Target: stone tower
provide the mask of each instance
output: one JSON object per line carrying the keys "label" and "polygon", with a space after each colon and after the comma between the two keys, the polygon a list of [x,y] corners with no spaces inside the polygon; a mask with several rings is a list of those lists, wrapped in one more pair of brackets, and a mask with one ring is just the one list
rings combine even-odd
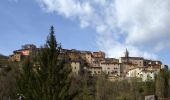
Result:
{"label": "stone tower", "polygon": [[129,53],[126,47],[125,56],[127,59],[129,57]]}
{"label": "stone tower", "polygon": [[128,62],[129,57],[129,53],[127,49],[127,47],[125,53],[126,62]]}

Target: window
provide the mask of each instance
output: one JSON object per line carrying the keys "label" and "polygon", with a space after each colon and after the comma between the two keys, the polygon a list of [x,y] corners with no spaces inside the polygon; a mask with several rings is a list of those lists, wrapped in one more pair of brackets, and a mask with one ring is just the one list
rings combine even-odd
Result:
{"label": "window", "polygon": [[93,71],[89,71],[90,75],[92,72]]}
{"label": "window", "polygon": [[93,72],[96,74],[96,71]]}

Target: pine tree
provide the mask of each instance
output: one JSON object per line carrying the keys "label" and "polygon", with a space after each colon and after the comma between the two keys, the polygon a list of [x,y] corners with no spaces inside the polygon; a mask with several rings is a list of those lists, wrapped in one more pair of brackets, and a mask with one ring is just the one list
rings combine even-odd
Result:
{"label": "pine tree", "polygon": [[18,87],[17,85],[18,89],[17,98],[21,98],[21,97],[25,99],[26,100],[39,100],[38,97],[39,99],[39,95],[36,93],[40,92],[38,91],[38,87],[40,91],[40,86],[36,83],[38,83],[34,70],[33,72],[33,64],[28,57],[24,62],[23,65],[22,73],[20,77],[20,80],[18,82]]}
{"label": "pine tree", "polygon": [[[24,68],[27,68],[22,70],[24,70],[23,78],[21,78],[21,80],[24,79],[21,83],[20,81],[20,86],[22,86],[20,89],[20,93],[23,94],[26,100],[70,100],[73,98],[73,94],[72,97],[69,93],[69,89],[71,81],[70,75],[71,69],[70,64],[66,56],[61,56],[61,45],[57,43],[54,33],[54,27],[52,26],[51,25],[49,37],[48,35],[47,40],[47,41],[45,45],[38,51],[37,59],[33,61],[34,65],[36,62],[36,66],[33,66],[36,68],[30,67],[30,62],[26,63]],[[24,85],[25,83],[26,85],[26,86]]]}
{"label": "pine tree", "polygon": [[61,48],[61,44],[60,46],[56,41],[56,39],[54,35],[54,28],[52,25],[50,32],[50,34],[47,39],[47,42],[42,50],[42,52],[40,52],[39,62],[40,66],[37,72],[38,72],[39,79],[42,81],[42,90],[43,98],[41,99],[48,100],[66,100],[69,96],[68,89],[69,91],[70,80],[69,75],[71,71],[69,64],[66,58],[65,57],[59,60]]}

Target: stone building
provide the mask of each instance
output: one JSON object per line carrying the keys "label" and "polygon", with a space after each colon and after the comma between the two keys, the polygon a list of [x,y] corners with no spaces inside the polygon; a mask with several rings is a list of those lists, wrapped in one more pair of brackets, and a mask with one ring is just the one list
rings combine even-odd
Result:
{"label": "stone building", "polygon": [[70,50],[66,50],[65,48],[65,53],[70,59],[71,60],[79,60],[80,58],[80,51],[74,49]]}
{"label": "stone building", "polygon": [[160,61],[149,60],[145,59],[144,62],[144,66],[157,65],[162,65],[162,62]]}
{"label": "stone building", "polygon": [[120,76],[120,63],[116,63],[112,62],[109,63],[107,62],[103,63],[101,63],[102,71],[110,76]]}
{"label": "stone building", "polygon": [[146,70],[159,72],[161,69],[168,68],[168,66],[162,64],[162,62],[160,61],[146,60],[145,61],[145,67],[148,69]]}
{"label": "stone building", "polygon": [[129,70],[128,74],[127,72],[127,77],[134,78],[134,77],[142,80],[143,81],[154,80],[155,76],[158,72],[149,70],[146,70],[146,69],[142,67],[137,67],[139,68],[136,68]]}
{"label": "stone building", "polygon": [[102,62],[105,62],[105,59],[103,58],[99,58],[93,57],[92,60],[92,64],[90,64],[94,67],[97,67],[101,65]]}
{"label": "stone building", "polygon": [[80,54],[81,58],[87,61],[87,63],[90,63],[91,65],[92,61],[92,53],[89,51],[80,51]]}
{"label": "stone building", "polygon": [[93,54],[92,54],[94,58],[105,58],[105,53],[101,51],[97,52],[93,52]]}
{"label": "stone building", "polygon": [[[144,61],[145,60],[141,57],[131,57],[125,58],[127,57],[121,57],[121,61],[119,62],[123,63],[127,63],[126,62],[128,63],[131,63],[138,67],[144,67],[144,63],[143,65]],[[128,61],[128,62],[127,62],[127,61]]]}
{"label": "stone building", "polygon": [[[113,58],[107,58],[105,57],[105,53],[101,51],[96,52],[86,51],[82,51],[74,49],[69,50],[67,49],[61,49],[60,54],[58,58],[59,60],[64,58],[68,58],[68,62],[71,63],[72,72],[77,75],[82,72],[82,73],[87,71],[91,73],[92,76],[98,75],[102,73],[104,73],[108,75],[108,76],[112,78],[119,77],[130,77],[134,75],[134,72],[135,73],[139,73],[141,76],[135,74],[137,77],[141,77],[142,75],[143,80],[146,80],[146,76],[149,74],[151,76],[151,80],[152,78],[153,73],[156,73],[160,71],[160,69],[167,68],[169,67],[167,65],[163,65],[161,61],[148,60],[143,58],[144,57],[130,57],[129,54],[128,50],[126,49],[124,57],[120,57],[119,59]],[[12,53],[14,54],[10,56],[10,59],[13,61],[21,61],[26,57],[30,55],[34,55],[34,52],[41,50],[41,49],[36,48],[36,46],[31,44],[30,45],[28,44],[29,45],[24,45],[21,50],[16,50]]]}
{"label": "stone building", "polygon": [[119,63],[119,59],[111,58],[104,58],[104,62],[109,63]]}
{"label": "stone building", "polygon": [[129,53],[126,48],[125,56],[120,58],[119,61],[121,63],[131,63],[138,67],[144,67],[144,58],[142,57],[129,57]]}
{"label": "stone building", "polygon": [[34,55],[36,51],[36,46],[32,44],[27,44],[23,46],[22,49],[17,50],[13,51],[13,54],[9,56],[11,57],[9,59],[12,61],[20,62],[21,61],[25,58],[31,55]]}
{"label": "stone building", "polygon": [[80,72],[80,68],[81,64],[80,61],[71,61],[71,65],[73,74],[77,74],[77,76]]}
{"label": "stone building", "polygon": [[22,53],[18,52],[14,52],[14,54],[12,55],[10,55],[9,59],[12,61],[20,62],[22,59]]}
{"label": "stone building", "polygon": [[129,70],[139,67],[144,67],[144,59],[141,57],[130,57],[129,54],[128,50],[126,48],[125,55],[124,57],[120,57],[119,62],[121,64],[120,67],[120,76],[122,77],[126,77],[126,75],[129,71]]}
{"label": "stone building", "polygon": [[89,73],[93,76],[100,75],[102,72],[102,68],[100,67],[89,67],[88,69]]}
{"label": "stone building", "polygon": [[130,63],[120,63],[120,76],[122,77],[126,77],[126,75],[128,72],[130,70],[136,67],[134,64]]}

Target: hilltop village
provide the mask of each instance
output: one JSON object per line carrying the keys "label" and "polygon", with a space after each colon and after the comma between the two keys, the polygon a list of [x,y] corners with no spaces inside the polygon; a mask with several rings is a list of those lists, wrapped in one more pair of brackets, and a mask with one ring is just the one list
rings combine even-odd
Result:
{"label": "hilltop village", "polygon": [[[149,60],[142,57],[132,57],[129,55],[129,51],[126,49],[124,53],[124,57],[120,57],[119,59],[113,58],[108,58],[106,57],[104,52],[100,51],[95,52],[87,51],[83,51],[72,49],[70,50],[66,49],[62,49],[61,52],[61,54],[67,55],[69,57],[72,69],[72,73],[76,75],[77,75],[81,74],[84,70],[88,71],[91,75],[92,76],[94,76],[99,75],[103,73],[107,75],[108,75],[109,79],[112,80],[126,78],[136,77],[142,81],[153,80],[155,76],[161,69],[168,68],[168,66],[161,63],[163,62],[159,61]],[[11,61],[20,62],[29,56],[33,55],[37,54],[35,53],[41,48],[37,48],[34,44],[27,44],[21,47],[23,48],[18,50],[13,51],[13,53],[9,58]],[[82,66],[85,65],[87,66]]]}

